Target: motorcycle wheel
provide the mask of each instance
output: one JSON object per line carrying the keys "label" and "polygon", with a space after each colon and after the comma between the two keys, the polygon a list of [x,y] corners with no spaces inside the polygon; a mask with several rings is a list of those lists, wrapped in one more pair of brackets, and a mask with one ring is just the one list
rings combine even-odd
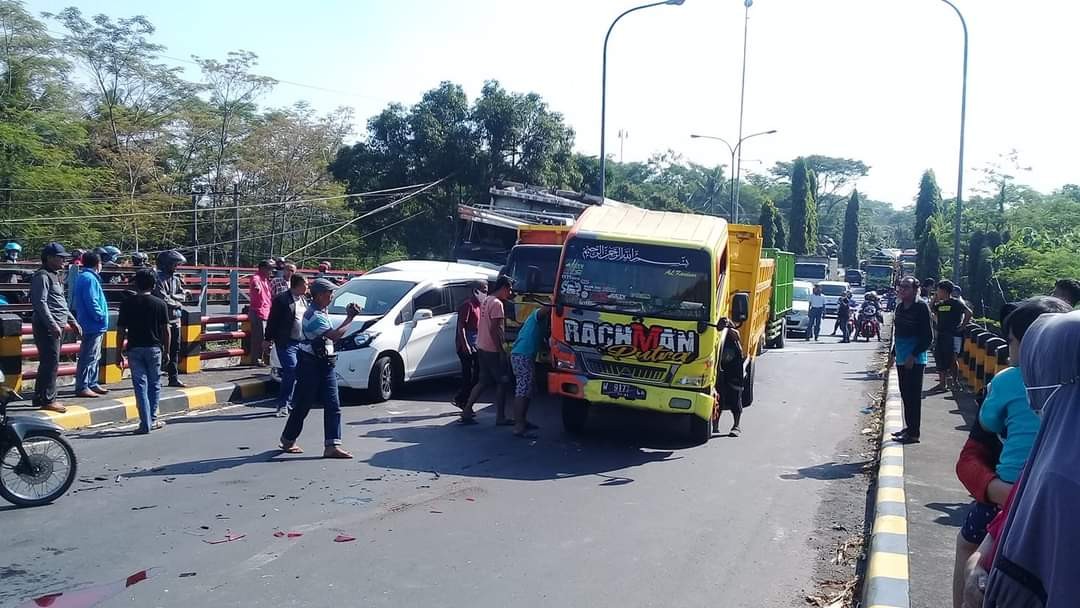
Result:
{"label": "motorcycle wheel", "polygon": [[72,484],[77,474],[77,461],[72,447],[57,431],[30,431],[23,440],[23,445],[29,457],[32,471],[15,471],[23,459],[15,446],[6,446],[0,454],[0,496],[13,504],[23,507],[32,507],[51,503],[64,494]]}

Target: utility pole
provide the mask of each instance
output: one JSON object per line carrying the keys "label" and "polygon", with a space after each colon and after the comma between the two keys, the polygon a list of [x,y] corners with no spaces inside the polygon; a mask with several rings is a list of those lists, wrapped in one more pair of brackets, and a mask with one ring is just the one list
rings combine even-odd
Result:
{"label": "utility pole", "polygon": [[234,266],[238,268],[240,265],[240,221],[239,198],[239,190],[238,185],[234,183],[232,195],[234,210]]}
{"label": "utility pole", "polygon": [[739,122],[738,127],[738,143],[735,148],[738,154],[735,161],[734,172],[733,204],[732,212],[733,224],[738,222],[739,195],[741,175],[741,144],[743,140],[743,125],[746,79],[746,70],[749,15],[749,8],[753,5],[753,0],[744,0],[745,10],[743,47],[742,68],[742,73],[740,91]]}
{"label": "utility pole", "polygon": [[198,191],[192,191],[191,195],[193,215],[193,230],[192,239],[194,248],[193,251],[193,262],[197,267],[199,264],[199,245],[198,222],[198,202],[201,197],[202,193]]}
{"label": "utility pole", "polygon": [[625,141],[629,136],[628,132],[624,129],[620,129],[617,135],[620,141],[620,155],[619,160],[620,164],[624,163],[624,145]]}

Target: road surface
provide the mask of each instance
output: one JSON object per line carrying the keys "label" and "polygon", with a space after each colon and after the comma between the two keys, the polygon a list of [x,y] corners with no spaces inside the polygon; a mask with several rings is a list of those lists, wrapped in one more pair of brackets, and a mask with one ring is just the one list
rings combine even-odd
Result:
{"label": "road surface", "polygon": [[[376,406],[358,405],[345,408],[345,441],[357,461],[321,461],[321,411],[314,411],[300,440],[307,454],[283,457],[275,448],[282,423],[265,408],[240,407],[173,419],[165,430],[140,438],[116,429],[85,432],[72,438],[81,463],[76,489],[52,506],[27,511],[0,506],[5,539],[0,565],[0,605],[14,605],[39,595],[104,585],[105,606],[643,606],[802,607],[821,575],[837,576],[821,565],[832,544],[861,526],[865,503],[864,455],[859,453],[867,394],[880,386],[867,371],[878,343],[841,345],[825,338],[819,345],[792,339],[785,350],[768,352],[759,362],[755,405],[745,412],[741,438],[717,437],[704,446],[686,446],[684,419],[611,410],[590,419],[590,433],[579,440],[563,434],[554,402],[536,405],[537,440],[515,439],[484,410],[476,427],[459,427],[449,404],[450,382],[408,388],[404,399]],[[151,578],[124,589],[124,577],[150,567]],[[356,540],[334,543],[339,534]]]}

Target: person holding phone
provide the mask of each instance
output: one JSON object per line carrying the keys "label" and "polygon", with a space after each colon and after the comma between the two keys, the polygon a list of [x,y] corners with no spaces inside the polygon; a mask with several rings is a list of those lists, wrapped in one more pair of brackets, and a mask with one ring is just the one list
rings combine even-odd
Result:
{"label": "person holding phone", "polygon": [[334,329],[327,311],[336,286],[324,277],[312,282],[309,288],[311,304],[303,316],[301,327],[301,339],[293,399],[293,404],[280,439],[280,449],[285,453],[298,454],[304,451],[295,443],[302,431],[304,420],[316,400],[321,401],[324,413],[324,458],[341,459],[352,459],[353,455],[341,448],[342,438],[341,411],[335,369],[334,342],[343,337],[348,328],[361,311],[355,303],[348,304],[344,321]]}

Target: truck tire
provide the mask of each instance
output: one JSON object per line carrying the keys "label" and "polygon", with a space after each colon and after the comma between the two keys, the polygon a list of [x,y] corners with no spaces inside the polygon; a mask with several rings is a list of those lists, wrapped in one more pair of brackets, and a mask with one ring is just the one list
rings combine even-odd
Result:
{"label": "truck tire", "polygon": [[701,445],[707,443],[711,436],[711,422],[700,417],[695,414],[689,414],[689,427],[690,439],[694,445]]}
{"label": "truck tire", "polygon": [[780,320],[779,325],[780,329],[775,338],[767,342],[767,347],[771,349],[783,349],[785,345],[786,331],[787,333],[786,322],[786,318]]}
{"label": "truck tire", "polygon": [[587,402],[575,399],[565,398],[562,401],[562,419],[564,428],[566,432],[572,435],[579,435],[584,432],[588,416],[589,411]]}
{"label": "truck tire", "polygon": [[754,396],[755,364],[756,360],[752,360],[749,364],[747,369],[743,387],[741,393],[742,404],[744,408],[752,406]]}

